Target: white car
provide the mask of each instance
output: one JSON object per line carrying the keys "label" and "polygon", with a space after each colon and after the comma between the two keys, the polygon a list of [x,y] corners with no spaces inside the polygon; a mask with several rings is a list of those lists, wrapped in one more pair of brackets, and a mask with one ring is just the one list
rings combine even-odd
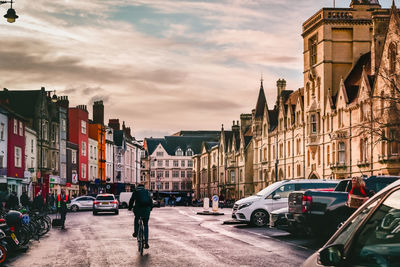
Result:
{"label": "white car", "polygon": [[288,197],[291,192],[296,191],[301,191],[311,189],[331,188],[335,188],[338,182],[339,181],[333,180],[311,179],[305,180],[286,180],[274,183],[259,192],[255,195],[238,200],[234,205],[232,214],[232,218],[236,219],[240,221],[253,224],[256,226],[266,226],[269,222],[269,215],[272,211],[288,207]]}
{"label": "white car", "polygon": [[93,202],[95,199],[94,197],[90,196],[81,196],[73,199],[72,199],[70,204],[67,204],[67,208],[75,212],[81,210],[91,210],[93,207]]}

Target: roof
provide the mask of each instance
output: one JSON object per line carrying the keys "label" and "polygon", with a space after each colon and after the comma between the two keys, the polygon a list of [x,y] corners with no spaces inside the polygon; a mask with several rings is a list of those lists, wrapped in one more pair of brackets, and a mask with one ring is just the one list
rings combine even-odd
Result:
{"label": "roof", "polygon": [[269,119],[269,125],[270,129],[269,130],[271,131],[275,129],[278,123],[278,110],[276,109],[272,109],[274,110],[270,110],[268,111]]}
{"label": "roof", "polygon": [[255,116],[256,118],[261,117],[263,116],[265,105],[266,107],[266,99],[263,87],[263,82],[261,79],[261,83],[258,98],[255,110]]}
{"label": "roof", "polygon": [[194,154],[198,154],[201,152],[202,142],[213,142],[217,144],[219,140],[219,136],[216,137],[212,136],[166,136],[163,138],[146,138],[147,150],[151,155],[160,143],[169,155],[175,155],[176,150],[179,148],[185,151],[190,148],[193,150]]}
{"label": "roof", "polygon": [[207,151],[210,151],[211,149],[219,144],[219,142],[212,141],[212,142],[209,141],[205,141],[204,144],[206,148]]}
{"label": "roof", "polygon": [[191,136],[193,137],[198,136],[202,137],[207,136],[218,136],[220,135],[220,131],[188,131],[182,130],[176,133],[172,134],[172,136]]}
{"label": "roof", "polygon": [[[352,69],[347,77],[344,82],[348,99],[349,103],[353,102],[357,97],[359,89],[361,83],[361,79],[363,70],[364,68],[369,78],[371,76],[369,79],[370,82],[375,80],[373,79],[371,75],[371,52],[362,55],[358,60]],[[372,84],[370,84],[371,86],[372,88]]]}

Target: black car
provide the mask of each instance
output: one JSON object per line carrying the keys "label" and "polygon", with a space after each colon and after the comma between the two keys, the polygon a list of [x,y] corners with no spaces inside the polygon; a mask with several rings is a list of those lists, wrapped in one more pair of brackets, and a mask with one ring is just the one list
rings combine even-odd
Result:
{"label": "black car", "polygon": [[322,248],[311,256],[303,263],[302,267],[318,266],[400,266],[400,181],[396,181],[377,194],[359,208],[339,229]]}

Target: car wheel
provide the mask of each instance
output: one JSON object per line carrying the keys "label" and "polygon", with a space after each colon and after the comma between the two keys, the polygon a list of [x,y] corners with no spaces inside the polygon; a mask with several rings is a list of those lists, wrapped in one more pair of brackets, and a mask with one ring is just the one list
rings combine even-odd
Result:
{"label": "car wheel", "polygon": [[71,207],[71,211],[76,212],[80,209],[79,208],[77,205],[72,205]]}
{"label": "car wheel", "polygon": [[127,203],[123,202],[121,206],[124,210],[125,209],[128,207]]}
{"label": "car wheel", "polygon": [[118,215],[119,214],[119,210],[116,210],[115,213],[115,215]]}
{"label": "car wheel", "polygon": [[269,217],[267,212],[263,210],[257,210],[252,214],[251,219],[251,223],[256,226],[259,227],[261,227],[267,225],[269,222]]}

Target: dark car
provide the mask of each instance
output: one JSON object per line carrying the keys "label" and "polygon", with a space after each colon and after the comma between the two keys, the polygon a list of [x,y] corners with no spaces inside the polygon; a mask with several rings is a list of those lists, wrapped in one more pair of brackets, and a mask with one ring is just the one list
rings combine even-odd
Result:
{"label": "dark car", "polygon": [[359,208],[339,229],[321,249],[312,255],[303,263],[302,267],[322,266],[400,266],[400,181],[396,181],[377,194]]}

